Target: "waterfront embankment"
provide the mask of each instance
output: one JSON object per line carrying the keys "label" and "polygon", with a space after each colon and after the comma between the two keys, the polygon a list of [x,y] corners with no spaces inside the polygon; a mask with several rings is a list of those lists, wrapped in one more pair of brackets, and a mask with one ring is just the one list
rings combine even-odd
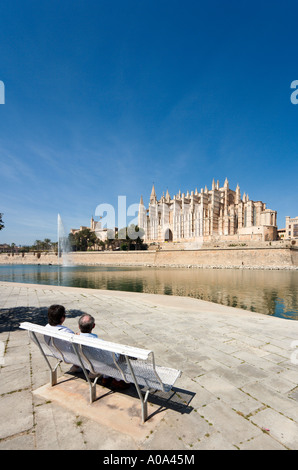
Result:
{"label": "waterfront embankment", "polygon": [[[221,268],[256,269],[298,269],[298,249],[294,246],[285,246],[287,247],[279,246],[247,247],[205,248],[197,250],[171,250],[164,249],[160,250],[128,251],[102,251],[75,252],[71,253],[72,264],[79,265],[141,266],[168,267]],[[38,253],[24,253],[22,254],[0,253],[0,264],[60,264],[61,262],[56,253],[46,252]]]}
{"label": "waterfront embankment", "polygon": [[[0,425],[0,450],[91,449],[104,451],[119,450],[171,450],[192,452],[205,449],[244,450],[298,450],[298,429],[297,350],[294,346],[298,339],[298,322],[282,319],[190,298],[137,293],[66,287],[0,282],[0,342],[3,346],[0,357],[0,411],[2,419]],[[182,369],[182,375],[176,383],[173,393],[156,395],[150,398],[150,420],[141,426],[139,399],[132,387],[129,391],[114,393],[97,385],[99,399],[90,406],[88,402],[88,387],[83,378],[67,374],[69,366],[62,363],[59,369],[59,384],[54,387],[47,386],[49,378],[47,365],[36,345],[29,341],[27,332],[18,328],[19,322],[28,321],[43,324],[47,323],[47,307],[53,303],[62,303],[68,311],[66,324],[77,332],[80,312],[90,312],[95,318],[95,331],[102,339],[154,350],[157,364]]]}

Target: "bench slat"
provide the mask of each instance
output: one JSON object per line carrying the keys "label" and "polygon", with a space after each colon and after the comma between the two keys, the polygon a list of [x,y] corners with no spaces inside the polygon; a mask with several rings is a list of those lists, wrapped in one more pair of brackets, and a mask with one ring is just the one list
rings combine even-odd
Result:
{"label": "bench slat", "polygon": [[73,343],[89,346],[118,354],[126,355],[132,357],[139,359],[145,360],[149,357],[152,352],[151,350],[148,350],[106,341],[98,338],[91,338],[79,335],[64,332],[60,330],[56,332],[43,326],[38,325],[28,322],[24,322],[20,324],[20,328],[23,329],[34,332],[53,337],[57,339],[64,339]]}

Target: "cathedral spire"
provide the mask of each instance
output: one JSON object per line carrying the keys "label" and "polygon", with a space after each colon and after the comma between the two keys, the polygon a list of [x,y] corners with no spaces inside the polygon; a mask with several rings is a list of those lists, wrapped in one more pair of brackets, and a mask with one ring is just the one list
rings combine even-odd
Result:
{"label": "cathedral spire", "polygon": [[167,188],[166,197],[166,202],[170,202],[171,199],[170,196],[168,189]]}
{"label": "cathedral spire", "polygon": [[154,184],[153,185],[150,198],[150,203],[153,203],[157,201],[155,189]]}

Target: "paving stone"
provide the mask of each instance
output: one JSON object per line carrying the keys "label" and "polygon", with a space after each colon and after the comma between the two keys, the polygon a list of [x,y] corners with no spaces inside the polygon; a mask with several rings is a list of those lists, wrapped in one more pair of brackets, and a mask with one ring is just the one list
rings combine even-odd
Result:
{"label": "paving stone", "polygon": [[266,431],[271,436],[289,449],[297,449],[298,445],[298,424],[292,420],[272,409],[268,408],[261,411],[249,419],[255,424]]}
{"label": "paving stone", "polygon": [[32,403],[32,395],[29,390],[11,393],[7,393],[1,396],[1,413],[0,436],[0,440],[22,433],[25,433],[33,429],[34,419]]}

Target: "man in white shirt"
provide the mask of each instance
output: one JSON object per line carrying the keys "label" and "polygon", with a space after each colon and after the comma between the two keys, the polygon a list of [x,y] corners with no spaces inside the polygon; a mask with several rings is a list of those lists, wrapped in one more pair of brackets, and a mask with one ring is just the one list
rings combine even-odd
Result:
{"label": "man in white shirt", "polygon": [[57,330],[68,333],[74,334],[74,332],[62,324],[65,322],[66,314],[65,307],[61,305],[55,304],[51,305],[48,309],[48,324],[45,326],[48,328]]}
{"label": "man in white shirt", "polygon": [[[91,332],[95,326],[95,321],[93,317],[89,314],[85,313],[79,319],[78,323],[80,331],[80,335],[83,335],[87,337],[93,337],[98,338],[97,334]],[[130,384],[123,381],[124,380],[120,380],[112,379],[106,375],[102,375],[102,385],[107,385],[111,384],[111,387],[115,389],[119,389],[123,390],[129,388]],[[89,378],[95,378],[98,374],[93,374],[89,371]],[[112,365],[115,362],[111,353],[106,353],[106,355],[110,354],[111,356],[110,360]],[[115,354],[116,362],[120,359],[120,354]]]}
{"label": "man in white shirt", "polygon": [[93,337],[98,338],[97,334],[93,333],[92,332],[95,326],[95,321],[93,317],[91,315],[87,314],[83,314],[79,319],[78,325],[80,330],[80,334],[89,337]]}
{"label": "man in white shirt", "polygon": [[[45,327],[52,330],[61,331],[67,333],[74,334],[74,332],[70,329],[63,325],[64,321],[65,321],[66,315],[65,307],[61,305],[57,304],[52,304],[48,309],[48,323]],[[76,372],[82,369],[77,365],[73,365],[70,370],[70,372]],[[58,345],[60,340],[57,340]]]}

